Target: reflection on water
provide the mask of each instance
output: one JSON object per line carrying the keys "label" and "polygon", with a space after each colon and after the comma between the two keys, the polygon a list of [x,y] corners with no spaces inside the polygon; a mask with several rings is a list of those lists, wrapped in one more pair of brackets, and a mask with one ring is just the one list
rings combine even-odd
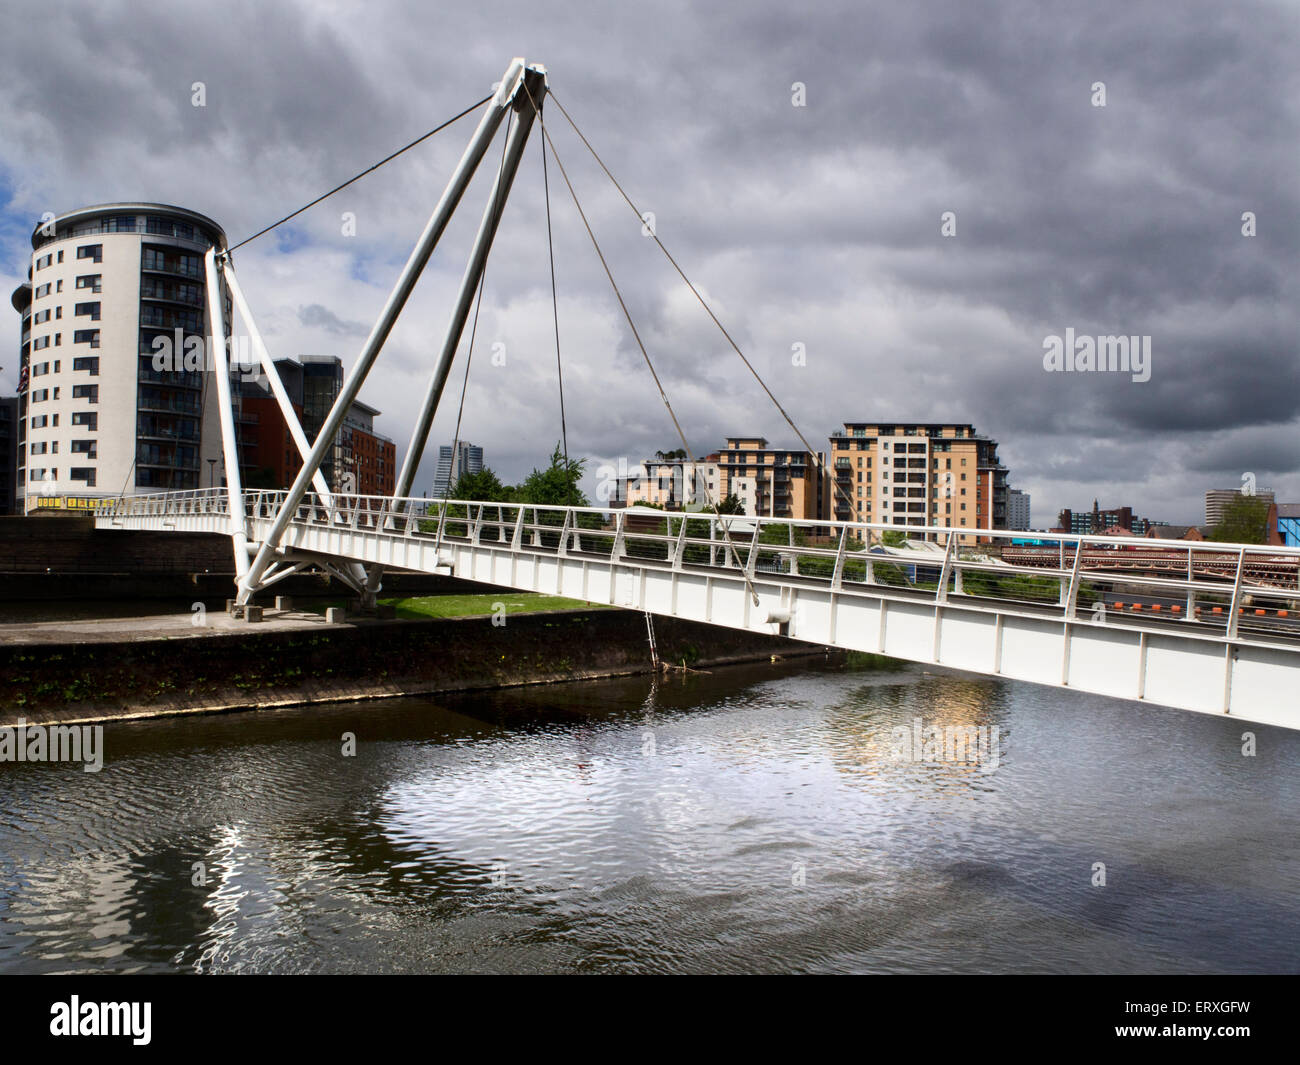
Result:
{"label": "reflection on water", "polygon": [[[180,719],[107,727],[105,768],[3,764],[0,777],[0,971],[1048,971],[1052,972],[1300,970],[1300,865],[1295,858],[1298,735],[1257,726],[1258,757],[1242,757],[1240,723],[1025,685],[917,670],[878,673],[796,666],[725,670],[664,683],[630,679],[255,715]],[[995,769],[957,761],[896,759],[891,732],[923,726],[998,729],[1001,753]],[[356,757],[341,756],[343,733],[356,733]],[[1105,863],[1105,886],[1094,886],[1096,863]]]}

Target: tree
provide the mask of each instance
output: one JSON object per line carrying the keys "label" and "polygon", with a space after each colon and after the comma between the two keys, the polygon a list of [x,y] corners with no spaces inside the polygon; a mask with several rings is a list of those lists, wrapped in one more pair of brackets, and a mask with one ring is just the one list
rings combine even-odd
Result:
{"label": "tree", "polygon": [[717,514],[724,515],[743,515],[744,511],[744,507],[742,501],[734,494],[728,494],[714,509]]}
{"label": "tree", "polygon": [[1267,539],[1267,524],[1269,505],[1266,500],[1257,496],[1239,495],[1225,507],[1221,521],[1210,531],[1209,539],[1215,542],[1250,544],[1264,544]]}
{"label": "tree", "polygon": [[586,460],[570,459],[566,461],[557,442],[548,467],[544,470],[535,469],[516,490],[514,502],[550,506],[586,506],[590,503],[578,486],[584,471]]}
{"label": "tree", "polygon": [[450,494],[450,498],[471,501],[496,502],[512,502],[515,489],[502,483],[497,475],[487,466],[480,471],[475,473],[462,473]]}

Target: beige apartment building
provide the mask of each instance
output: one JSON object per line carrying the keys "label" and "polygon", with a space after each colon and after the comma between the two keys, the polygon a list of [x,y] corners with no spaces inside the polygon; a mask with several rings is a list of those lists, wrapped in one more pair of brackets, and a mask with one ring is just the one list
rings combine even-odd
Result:
{"label": "beige apartment building", "polygon": [[997,457],[997,442],[976,432],[974,425],[949,423],[847,423],[830,438],[833,478],[830,509],[835,519],[907,526],[934,525],[976,529],[1007,528],[1007,471]]}
{"label": "beige apartment building", "polygon": [[718,453],[721,497],[734,493],[745,505],[745,514],[791,518],[803,520],[819,520],[827,517],[830,485],[825,454],[771,447],[763,437],[727,437],[725,448]]}
{"label": "beige apartment building", "polygon": [[719,495],[720,475],[716,453],[699,460],[667,459],[647,459],[620,483],[615,500],[629,506],[651,504],[671,511],[704,507],[716,498],[720,502],[724,495]]}
{"label": "beige apartment building", "polygon": [[98,498],[142,490],[192,489],[222,483],[222,459],[218,409],[205,356],[159,370],[154,366],[155,338],[209,337],[203,258],[210,245],[225,246],[225,233],[211,220],[194,212],[161,204],[118,203],[75,210],[42,223],[33,234],[29,281],[13,293],[12,301],[21,318],[17,493],[19,511],[32,510],[42,498],[66,506],[90,505]]}

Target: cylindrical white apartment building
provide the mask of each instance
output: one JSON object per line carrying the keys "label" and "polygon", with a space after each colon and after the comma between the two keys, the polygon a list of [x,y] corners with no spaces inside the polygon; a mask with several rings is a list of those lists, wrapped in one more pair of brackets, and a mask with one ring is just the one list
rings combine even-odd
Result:
{"label": "cylindrical white apartment building", "polygon": [[[158,336],[173,346],[177,337],[210,337],[203,260],[209,246],[226,247],[225,232],[209,218],[184,208],[152,203],[115,203],[84,208],[47,220],[33,232],[29,296],[22,285],[12,299],[22,318],[18,492],[19,512],[34,510],[42,499],[68,507],[91,505],[94,499],[135,492],[201,488],[224,481],[217,398],[207,357],[184,364],[180,349],[173,364],[157,369]],[[228,297],[224,301],[227,324],[231,319]]]}

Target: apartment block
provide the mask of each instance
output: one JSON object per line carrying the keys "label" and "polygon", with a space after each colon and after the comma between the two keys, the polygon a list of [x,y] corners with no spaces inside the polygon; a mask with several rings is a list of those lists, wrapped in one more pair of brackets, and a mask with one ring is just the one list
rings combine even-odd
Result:
{"label": "apartment block", "polygon": [[[44,222],[33,231],[29,281],[14,291],[12,301],[21,318],[16,506],[21,512],[45,505],[81,506],[126,491],[199,488],[210,466],[204,462],[221,458],[219,418],[205,340],[211,335],[202,258],[210,246],[225,247],[225,234],[210,218],[179,207],[149,203],[116,203],[78,209]],[[162,351],[171,356],[160,370],[154,358]],[[223,314],[229,320],[229,299],[222,299]]]}
{"label": "apartment block", "polygon": [[934,525],[976,529],[1008,528],[1008,498],[1007,471],[997,456],[997,441],[976,432],[974,425],[950,423],[849,423],[830,437],[832,476],[829,507],[835,519],[905,526]]}
{"label": "apartment block", "polygon": [[[721,503],[726,493],[721,491],[722,480],[718,454],[714,453],[698,460],[672,459],[648,459],[619,482],[614,501],[630,506],[650,504],[669,510],[695,509],[709,505],[714,499]],[[754,495],[750,481],[750,499]]]}
{"label": "apartment block", "polygon": [[819,520],[827,517],[830,484],[826,471],[826,454],[772,447],[763,437],[727,437],[725,448],[718,452],[719,482],[719,499],[733,493],[746,504],[744,513],[806,520]]}
{"label": "apartment block", "polygon": [[[1235,500],[1242,497],[1243,493],[1240,489],[1218,489],[1205,491],[1205,518],[1207,526],[1214,526],[1221,523],[1226,507]],[[1275,503],[1275,496],[1273,491],[1268,489],[1261,489],[1253,493],[1254,498],[1262,499],[1265,503],[1271,506]]]}
{"label": "apartment block", "polygon": [[[242,482],[247,487],[281,488],[290,485],[302,466],[302,459],[280,407],[263,376],[253,381],[239,381],[234,391],[235,411]],[[321,468],[329,487],[335,491],[365,495],[391,495],[396,487],[395,443],[374,431],[374,418],[382,412],[356,400],[348,411]],[[342,360],[331,356],[305,356],[301,360],[279,359],[274,366],[309,442],[315,440],[343,386]]]}

